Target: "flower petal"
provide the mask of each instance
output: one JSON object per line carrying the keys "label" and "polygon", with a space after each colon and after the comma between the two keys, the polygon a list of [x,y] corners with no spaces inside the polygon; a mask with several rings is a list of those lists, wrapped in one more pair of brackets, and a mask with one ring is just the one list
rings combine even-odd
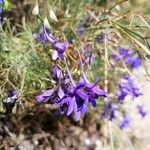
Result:
{"label": "flower petal", "polygon": [[68,102],[68,107],[67,116],[68,116],[73,112],[74,108],[75,101],[75,97],[71,98],[70,96],[67,100]]}
{"label": "flower petal", "polygon": [[59,87],[58,94],[59,98],[62,99],[65,95],[65,94],[61,87]]}
{"label": "flower petal", "polygon": [[89,97],[83,90],[79,89],[76,91],[76,93],[80,98],[84,100],[88,100],[89,98]]}
{"label": "flower petal", "polygon": [[106,92],[102,90],[98,87],[94,87],[93,86],[92,91],[98,95],[99,96],[107,97],[105,96],[107,96]]}
{"label": "flower petal", "polygon": [[84,116],[88,111],[88,106],[84,104],[82,110],[82,115]]}
{"label": "flower petal", "polygon": [[74,103],[74,115],[75,121],[79,121],[81,116],[81,111],[78,110],[77,103]]}
{"label": "flower petal", "polygon": [[96,107],[96,100],[94,99],[90,99],[90,101],[93,107]]}

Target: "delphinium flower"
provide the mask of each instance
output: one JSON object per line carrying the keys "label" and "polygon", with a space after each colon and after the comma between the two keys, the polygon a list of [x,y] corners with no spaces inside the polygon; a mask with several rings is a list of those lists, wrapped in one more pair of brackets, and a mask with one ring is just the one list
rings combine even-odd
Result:
{"label": "delphinium flower", "polygon": [[64,60],[64,53],[67,49],[69,46],[69,45],[68,41],[60,42],[59,39],[50,33],[49,29],[45,26],[43,26],[40,33],[38,34],[34,34],[35,39],[39,42],[41,42],[45,44],[47,46],[49,43],[52,47],[53,49],[52,55],[52,59],[55,60],[57,59]]}
{"label": "delphinium flower", "polygon": [[145,109],[144,110],[144,106],[140,105],[138,105],[137,108],[138,112],[141,116],[143,119],[147,114],[147,113]]}
{"label": "delphinium flower", "polygon": [[117,104],[116,104],[112,102],[107,102],[103,107],[103,109],[102,116],[106,118],[111,121],[112,121],[117,118],[119,110],[118,111],[118,107]]}
{"label": "delphinium flower", "polygon": [[119,85],[119,89],[117,95],[119,101],[122,102],[128,95],[132,97],[132,99],[133,99],[140,96],[141,94],[142,96],[141,90],[140,92],[139,86],[135,84],[135,82],[134,78],[129,76],[124,76],[126,77],[121,78]]}
{"label": "delphinium flower", "polygon": [[47,27],[43,25],[41,28],[39,33],[37,33],[39,34],[35,33],[33,35],[36,41],[40,42],[46,45],[47,45],[51,42],[53,41],[54,37]]}
{"label": "delphinium flower", "polygon": [[46,90],[40,95],[36,96],[36,100],[41,103],[41,102],[44,103],[42,102],[47,102],[51,100],[49,99],[54,99],[55,97],[55,93],[57,93],[57,89],[48,89],[50,90]]}
{"label": "delphinium flower", "polygon": [[78,121],[80,119],[81,115],[85,115],[88,111],[88,105],[90,104],[94,107],[96,107],[96,100],[100,97],[106,97],[106,93],[97,86],[97,83],[99,82],[93,83],[87,83],[82,77],[77,85],[76,83],[76,86],[71,86],[66,96],[58,103],[60,107],[60,108],[63,112],[63,110],[66,106],[68,108],[64,110],[67,110],[66,114],[69,115],[73,112],[74,112],[75,120]]}
{"label": "delphinium flower", "polygon": [[67,49],[69,46],[69,45],[68,41],[62,42],[60,42],[56,41],[52,43],[52,46],[54,49],[52,56],[52,59],[55,60],[58,58],[61,60],[64,60],[64,53]]}
{"label": "delphinium flower", "polygon": [[[96,100],[100,97],[106,97],[106,92],[105,92],[99,88],[97,84],[100,82],[98,81],[95,83],[90,83],[88,80],[81,77],[81,78],[77,84],[72,83],[72,81],[67,79],[68,80],[63,80],[67,77],[63,77],[65,78],[53,88],[45,91],[40,95],[36,97],[37,101],[40,102],[51,102],[55,104],[59,109],[61,113],[65,114],[68,116],[74,113],[74,117],[77,122],[80,118],[82,114],[83,117],[88,111],[88,108],[90,104],[94,107],[96,107]],[[58,70],[58,75],[59,73],[58,69],[55,73],[55,71],[53,71],[54,75],[52,76],[57,76],[57,73],[56,73]],[[57,79],[56,77],[53,79]]]}
{"label": "delphinium flower", "polygon": [[56,81],[59,81],[60,78],[62,78],[62,71],[58,66],[54,65],[53,67],[52,65],[51,74],[52,78]]}
{"label": "delphinium flower", "polygon": [[4,0],[0,0],[0,25],[2,23],[3,19],[3,10]]}
{"label": "delphinium flower", "polygon": [[119,126],[121,130],[122,128],[122,130],[128,128],[131,122],[131,118],[128,116],[124,116]]}
{"label": "delphinium flower", "polygon": [[119,55],[113,53],[112,56],[112,57],[115,62],[116,63],[120,61],[120,60],[124,61],[124,63],[128,66],[132,68],[139,68],[137,67],[141,66],[141,60],[137,53],[135,53],[131,50],[120,47],[118,51],[119,51]]}
{"label": "delphinium flower", "polygon": [[67,85],[70,80],[69,80],[68,76],[66,76],[64,77],[62,73],[62,71],[58,66],[54,65],[51,70],[51,74],[52,78],[56,83],[56,84],[53,88],[43,91],[43,93],[37,96],[36,97],[37,101],[40,103],[50,102],[53,103],[60,99],[63,92],[63,90],[61,90],[67,88]]}

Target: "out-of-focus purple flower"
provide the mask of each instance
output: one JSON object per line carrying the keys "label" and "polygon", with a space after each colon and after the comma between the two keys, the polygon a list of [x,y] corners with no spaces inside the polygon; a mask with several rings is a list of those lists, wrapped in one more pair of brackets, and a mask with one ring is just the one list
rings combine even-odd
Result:
{"label": "out-of-focus purple flower", "polygon": [[140,92],[139,85],[138,87],[135,83],[135,81],[133,77],[126,77],[128,76],[124,77],[120,80],[118,93],[117,94],[118,100],[122,102],[125,98],[125,97],[129,95],[130,96],[134,99],[134,98],[139,96],[142,95],[141,90]]}
{"label": "out-of-focus purple flower", "polygon": [[3,10],[4,0],[0,0],[0,25],[2,23],[3,19]]}
{"label": "out-of-focus purple flower", "polygon": [[126,49],[122,47],[120,47],[118,51],[119,51],[119,55],[122,56],[123,59],[130,57],[133,53],[131,50]]}
{"label": "out-of-focus purple flower", "polygon": [[131,118],[127,116],[125,116],[121,122],[119,126],[121,130],[122,128],[122,130],[128,128],[131,122]]}
{"label": "out-of-focus purple flower", "polygon": [[83,36],[85,33],[85,27],[82,23],[81,25],[79,25],[76,31],[77,35],[79,36]]}
{"label": "out-of-focus purple flower", "polygon": [[141,60],[139,56],[137,55],[139,54],[137,54],[132,51],[121,47],[118,51],[119,51],[119,55],[117,55],[113,53],[112,56],[112,57],[115,62],[116,63],[121,60],[123,60],[127,66],[131,67],[132,68],[139,68],[137,67],[141,66]]}
{"label": "out-of-focus purple flower", "polygon": [[106,38],[107,41],[107,39],[106,34],[102,33],[96,36],[96,42],[100,43],[104,43]]}
{"label": "out-of-focus purple flower", "polygon": [[103,111],[102,116],[106,118],[111,121],[112,121],[117,118],[118,114],[118,106],[115,104],[111,102],[109,102],[105,104],[103,108]]}
{"label": "out-of-focus purple flower", "polygon": [[4,0],[0,0],[0,4],[3,4]]}
{"label": "out-of-focus purple flower", "polygon": [[62,71],[59,67],[55,65],[56,66],[53,66],[51,70],[51,74],[52,78],[56,81],[59,81],[60,78],[62,78]]}
{"label": "out-of-focus purple flower", "polygon": [[141,66],[141,60],[138,55],[134,55],[134,56],[128,58],[126,64],[130,65],[132,69],[133,68],[139,68],[137,67]]}
{"label": "out-of-focus purple flower", "polygon": [[137,109],[142,118],[144,118],[147,114],[147,113],[144,108],[144,106],[139,105],[138,104]]}

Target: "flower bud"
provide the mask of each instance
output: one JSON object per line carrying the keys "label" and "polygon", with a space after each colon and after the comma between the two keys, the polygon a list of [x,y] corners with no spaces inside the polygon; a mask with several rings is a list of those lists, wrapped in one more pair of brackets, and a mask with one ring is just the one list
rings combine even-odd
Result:
{"label": "flower bud", "polygon": [[50,8],[49,14],[51,19],[55,21],[56,22],[58,22],[58,20],[53,10],[51,9]]}
{"label": "flower bud", "polygon": [[39,5],[37,0],[34,8],[32,12],[33,15],[38,15],[39,13]]}
{"label": "flower bud", "polygon": [[51,28],[48,20],[46,16],[45,17],[44,22],[44,26],[45,26],[50,29]]}

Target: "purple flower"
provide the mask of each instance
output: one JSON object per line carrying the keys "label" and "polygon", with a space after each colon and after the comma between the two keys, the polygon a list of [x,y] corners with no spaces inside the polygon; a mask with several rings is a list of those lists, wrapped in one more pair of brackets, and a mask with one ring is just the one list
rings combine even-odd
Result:
{"label": "purple flower", "polygon": [[69,114],[74,113],[74,117],[76,121],[80,121],[79,120],[82,114],[83,116],[87,113],[88,109],[88,105],[90,104],[94,107],[96,107],[96,99],[100,97],[106,97],[106,93],[97,86],[97,84],[87,83],[86,82],[82,77],[77,85],[76,83],[76,86],[71,86],[68,91],[67,94],[64,95],[63,99],[60,100],[57,104],[61,111],[62,112],[63,112],[67,115],[71,115]]}
{"label": "purple flower", "polygon": [[50,44],[49,43],[53,41],[54,37],[52,34],[53,33],[50,33],[47,27],[43,26],[42,26],[40,30],[40,33],[39,34],[35,33],[33,35],[36,41],[41,42],[46,45]]}
{"label": "purple flower", "polygon": [[144,108],[143,106],[139,105],[138,104],[137,109],[142,118],[144,118],[147,114],[147,113]]}
{"label": "purple flower", "polygon": [[52,59],[55,60],[57,59],[64,60],[64,53],[67,49],[69,47],[69,43],[67,41],[63,42],[59,42],[58,39],[51,34],[46,26],[43,26],[39,34],[34,34],[35,39],[39,42],[41,42],[45,44],[46,45],[51,44],[53,48]]}
{"label": "purple flower", "polygon": [[58,58],[61,60],[64,60],[64,53],[67,49],[69,47],[69,43],[67,42],[58,42],[56,41],[52,43],[52,48],[53,46],[54,50],[52,54],[52,59],[55,60]]}
{"label": "purple flower", "polygon": [[118,106],[115,104],[111,102],[109,102],[105,104],[103,108],[103,111],[102,116],[106,118],[111,121],[112,121],[117,118],[118,114]]}
{"label": "purple flower", "polygon": [[85,33],[85,27],[82,23],[81,25],[79,25],[76,32],[78,36],[83,36]]}
{"label": "purple flower", "polygon": [[135,53],[132,51],[121,47],[120,49],[119,47],[119,55],[117,55],[113,53],[112,56],[112,57],[115,62],[116,63],[122,59],[125,63],[126,65],[132,68],[139,68],[137,67],[141,66],[141,60],[139,56]]}
{"label": "purple flower", "polygon": [[37,96],[36,95],[36,100],[41,103],[42,102],[47,102],[51,100],[52,98],[54,102],[55,96],[54,97],[56,90],[54,89],[49,89],[51,90],[47,90],[45,91],[41,94]]}
{"label": "purple flower", "polygon": [[129,57],[132,56],[133,52],[130,50],[126,49],[122,47],[120,47],[119,50],[119,55],[124,59]]}
{"label": "purple flower", "polygon": [[0,0],[0,25],[2,23],[3,19],[3,10],[4,0]]}
{"label": "purple flower", "polygon": [[136,85],[133,77],[126,77],[128,76],[124,77],[120,80],[118,93],[117,94],[118,100],[122,102],[125,98],[125,97],[129,95],[130,96],[134,99],[134,98],[139,96],[142,95],[141,90],[140,92],[139,86]]}
{"label": "purple flower", "polygon": [[105,38],[106,34],[102,33],[96,36],[96,42],[100,43],[104,43],[106,36]]}
{"label": "purple flower", "polygon": [[123,131],[123,129],[128,128],[129,124],[130,126],[131,118],[127,116],[125,116],[121,122],[119,126],[121,130],[122,129]]}
{"label": "purple flower", "polygon": [[0,4],[3,4],[4,0],[0,0]]}
{"label": "purple flower", "polygon": [[52,78],[56,81],[59,81],[60,78],[62,78],[62,71],[59,67],[55,65],[56,66],[53,66],[51,70],[51,74]]}
{"label": "purple flower", "polygon": [[137,67],[141,66],[141,60],[138,55],[134,55],[134,56],[128,58],[126,64],[130,65],[132,69],[133,68],[139,68]]}
{"label": "purple flower", "polygon": [[97,83],[92,83],[85,81],[82,77],[78,83],[79,84],[74,85],[73,86],[71,82],[58,83],[58,85],[52,89],[44,91],[41,95],[37,96],[36,98],[38,102],[52,102],[57,105],[61,113],[65,114],[68,116],[74,113],[74,117],[76,121],[79,121],[80,117],[85,115],[88,111],[88,108],[90,104],[94,107],[96,107],[96,100],[100,97],[106,97],[106,92],[105,92],[98,87],[97,85],[99,81],[95,82]]}

